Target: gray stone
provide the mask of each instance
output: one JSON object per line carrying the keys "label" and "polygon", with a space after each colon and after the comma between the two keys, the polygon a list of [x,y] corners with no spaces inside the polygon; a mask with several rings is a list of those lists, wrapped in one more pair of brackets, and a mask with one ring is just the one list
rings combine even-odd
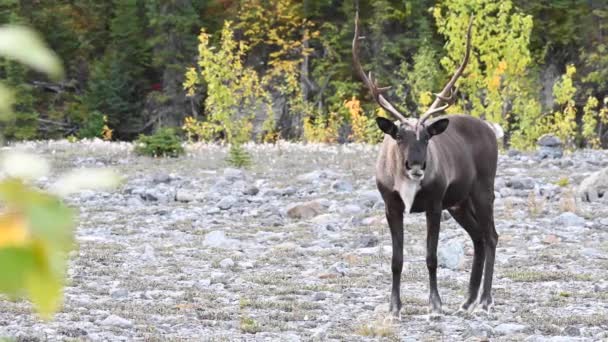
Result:
{"label": "gray stone", "polygon": [[294,187],[289,186],[281,190],[281,195],[284,196],[291,196],[297,193],[297,189]]}
{"label": "gray stone", "polygon": [[369,235],[364,235],[360,237],[356,244],[358,248],[363,248],[374,247],[378,245],[379,244],[379,240],[375,235],[371,235],[367,234]]}
{"label": "gray stone", "polygon": [[361,199],[362,205],[369,207],[374,207],[374,205],[382,201],[382,198],[378,190],[368,190],[360,193],[360,197]]}
{"label": "gray stone", "polygon": [[316,201],[312,201],[308,202],[302,203],[292,205],[288,207],[287,212],[287,216],[293,219],[309,219],[314,217],[318,215],[322,212],[322,208],[320,203]]}
{"label": "gray stone", "polygon": [[486,339],[494,335],[494,331],[491,326],[486,323],[482,322],[471,322],[468,329],[463,333],[464,337],[468,340],[474,338],[481,339]]}
{"label": "gray stone", "polygon": [[140,196],[144,201],[153,202],[157,202],[166,203],[174,200],[175,195],[172,190],[166,188],[159,187],[146,190]]}
{"label": "gray stone", "polygon": [[353,191],[353,185],[349,182],[345,180],[335,180],[331,185],[331,187],[334,191],[339,192],[344,192],[348,193]]}
{"label": "gray stone", "polygon": [[332,325],[332,323],[330,322],[317,328],[313,330],[313,332],[311,336],[311,341],[316,342],[323,342],[328,340],[328,332]]}
{"label": "gray stone", "polygon": [[582,199],[583,201],[592,202],[598,201],[599,199],[604,197],[608,197],[608,167],[594,173],[588,177],[583,180],[577,190],[578,197]]}
{"label": "gray stone", "polygon": [[185,203],[194,201],[195,199],[195,194],[190,191],[186,189],[178,189],[176,192],[175,197],[176,201],[181,202],[185,202]]}
{"label": "gray stone", "polygon": [[575,326],[569,326],[564,329],[564,333],[569,336],[580,336],[581,334],[580,328],[579,328]]}
{"label": "gray stone", "polygon": [[563,155],[563,149],[560,147],[549,147],[543,146],[537,151],[536,155],[538,159],[545,159],[550,158],[554,159],[561,158]]}
{"label": "gray stone", "polygon": [[101,322],[101,325],[108,326],[123,328],[129,328],[133,327],[133,323],[130,321],[121,317],[112,314],[105,319]]}
{"label": "gray stone", "polygon": [[327,294],[324,292],[315,292],[312,299],[315,301],[322,301],[326,299],[327,298]]}
{"label": "gray stone", "polygon": [[141,259],[147,261],[152,261],[156,260],[154,249],[150,244],[145,244],[144,247],[144,251],[141,256]]}
{"label": "gray stone", "polygon": [[600,283],[594,284],[594,292],[603,293],[608,292],[608,282],[602,282],[604,283]]}
{"label": "gray stone", "polygon": [[344,220],[340,215],[334,214],[322,214],[315,217],[310,220],[311,222],[321,226],[332,225],[338,223],[343,220]]}
{"label": "gray stone", "polygon": [[507,181],[506,184],[507,186],[516,190],[534,189],[535,185],[535,183],[534,179],[530,178],[515,178]]}
{"label": "gray stone", "polygon": [[317,170],[305,174],[299,175],[297,178],[298,181],[308,182],[312,182],[315,183],[321,181],[319,180],[332,179],[337,179],[339,175],[336,173],[332,171],[328,170]]}
{"label": "gray stone", "polygon": [[359,206],[355,204],[346,204],[348,205],[344,205],[339,208],[339,212],[346,215],[354,215],[362,213],[362,208]]}
{"label": "gray stone", "polygon": [[499,190],[500,195],[505,198],[508,197],[513,196],[514,194],[514,190],[510,188],[504,187]]}
{"label": "gray stone", "polygon": [[494,328],[494,332],[499,335],[510,335],[519,333],[523,333],[527,328],[527,326],[521,324],[509,323],[504,323],[500,324]]}
{"label": "gray stone", "polygon": [[452,240],[439,246],[437,255],[438,259],[438,266],[445,267],[454,270],[459,268],[464,257],[464,246],[461,241],[456,240]]}
{"label": "gray stone", "polygon": [[233,196],[226,196],[218,202],[217,207],[222,210],[227,210],[231,208],[237,203],[237,199]]}
{"label": "gray stone", "polygon": [[573,213],[569,212],[565,212],[561,214],[555,219],[554,223],[560,226],[567,227],[580,227],[585,225],[585,219]]}
{"label": "gray stone", "polygon": [[508,156],[511,157],[519,156],[521,153],[520,151],[513,149],[509,149],[507,153]]}
{"label": "gray stone", "polygon": [[539,138],[537,144],[540,146],[554,147],[558,146],[562,146],[562,144],[561,140],[557,136],[550,134],[545,134]]}
{"label": "gray stone", "polygon": [[233,248],[238,246],[238,240],[232,239],[226,237],[224,231],[212,231],[206,235],[203,241],[203,246],[207,247],[218,248],[222,248],[224,249],[229,248]]}
{"label": "gray stone", "polygon": [[125,298],[128,296],[128,292],[126,289],[122,289],[111,289],[109,293],[111,297],[115,299]]}
{"label": "gray stone", "polygon": [[244,191],[243,192],[244,195],[254,196],[258,194],[260,190],[259,189],[259,188],[253,185],[246,187]]}
{"label": "gray stone", "polygon": [[225,269],[227,268],[231,268],[235,265],[234,261],[230,258],[226,258],[222,260],[221,260],[219,264],[220,267]]}
{"label": "gray stone", "polygon": [[152,181],[154,184],[169,183],[170,183],[172,179],[171,175],[163,173],[162,173],[154,176],[153,175]]}
{"label": "gray stone", "polygon": [[243,171],[238,169],[230,168],[225,168],[223,174],[224,178],[229,181],[233,181],[240,180],[245,178],[245,175]]}
{"label": "gray stone", "polygon": [[348,272],[348,267],[346,263],[342,262],[338,262],[329,267],[328,272],[331,273],[336,274],[340,276],[345,276]]}

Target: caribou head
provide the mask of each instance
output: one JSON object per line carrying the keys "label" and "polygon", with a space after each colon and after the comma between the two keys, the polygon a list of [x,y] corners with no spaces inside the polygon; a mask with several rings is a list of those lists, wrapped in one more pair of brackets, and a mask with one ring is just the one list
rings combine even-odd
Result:
{"label": "caribou head", "polygon": [[436,98],[429,108],[416,120],[409,119],[395,108],[383,95],[391,87],[379,87],[371,72],[366,75],[358,57],[359,41],[364,39],[359,33],[359,15],[357,10],[355,21],[355,32],[352,47],[353,60],[356,73],[366,85],[376,102],[386,111],[394,116],[398,121],[397,123],[382,117],[376,117],[377,125],[383,132],[394,139],[398,144],[403,165],[402,169],[408,178],[415,181],[419,181],[423,179],[427,163],[427,148],[431,138],[444,132],[449,124],[449,119],[441,119],[427,125],[425,122],[434,115],[443,112],[454,102],[456,93],[455,83],[462,74],[469,60],[471,41],[471,32],[473,17],[469,22],[466,41],[466,51],[462,63],[440,93],[435,94]]}

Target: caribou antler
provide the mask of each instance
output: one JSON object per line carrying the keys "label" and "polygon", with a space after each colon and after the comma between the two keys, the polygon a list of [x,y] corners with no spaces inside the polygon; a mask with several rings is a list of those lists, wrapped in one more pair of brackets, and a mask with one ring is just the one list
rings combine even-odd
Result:
{"label": "caribou antler", "polygon": [[[435,94],[436,98],[427,111],[422,115],[418,121],[419,126],[423,123],[434,114],[442,112],[455,102],[456,88],[454,85],[463,72],[468,62],[471,45],[471,31],[474,17],[471,17],[467,30],[465,55],[461,64],[452,77],[440,93]],[[444,102],[444,104],[440,106],[440,102]]]}
{"label": "caribou antler", "polygon": [[404,123],[407,123],[405,116],[398,111],[382,94],[391,87],[380,87],[379,88],[370,71],[369,76],[367,76],[359,60],[358,53],[359,41],[365,38],[359,36],[359,28],[358,24],[359,20],[359,13],[357,9],[355,20],[355,31],[352,46],[353,63],[357,74],[369,89],[373,97],[378,104],[387,111],[391,113],[400,121]]}

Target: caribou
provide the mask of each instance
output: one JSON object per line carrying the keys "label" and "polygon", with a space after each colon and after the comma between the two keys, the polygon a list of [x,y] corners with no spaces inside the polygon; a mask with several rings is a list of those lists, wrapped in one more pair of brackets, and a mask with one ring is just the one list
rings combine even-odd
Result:
{"label": "caribou", "polygon": [[[481,119],[466,115],[445,115],[428,120],[433,116],[444,112],[456,99],[456,83],[466,66],[470,56],[472,19],[468,25],[464,58],[454,74],[426,111],[417,119],[408,119],[391,104],[384,95],[387,88],[379,87],[371,72],[367,76],[358,57],[359,41],[365,38],[359,35],[359,15],[357,10],[352,51],[355,72],[367,87],[375,101],[387,112],[395,116],[395,122],[382,117],[376,117],[377,124],[384,135],[376,166],[376,184],[385,204],[385,213],[392,240],[392,287],[390,301],[390,313],[395,317],[399,317],[401,308],[400,287],[403,264],[404,213],[425,213],[427,230],[426,245],[426,264],[429,275],[429,310],[432,315],[442,314],[442,304],[437,287],[437,250],[442,210],[447,210],[459,225],[469,234],[474,246],[474,254],[467,298],[458,310],[471,311],[478,305],[488,313],[493,302],[491,291],[497,241],[498,235],[495,229],[493,213],[494,189],[498,153],[496,128]],[[483,292],[479,295],[482,276],[483,276]]]}

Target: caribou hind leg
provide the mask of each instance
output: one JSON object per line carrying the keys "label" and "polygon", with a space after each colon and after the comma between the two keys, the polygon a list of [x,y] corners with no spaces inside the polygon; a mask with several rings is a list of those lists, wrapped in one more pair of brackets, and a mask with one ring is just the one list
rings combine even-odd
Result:
{"label": "caribou hind leg", "polygon": [[385,195],[383,194],[386,210],[385,212],[391,234],[392,242],[392,261],[391,265],[392,273],[392,286],[390,304],[390,312],[394,318],[400,318],[401,301],[400,298],[400,286],[403,263],[403,240],[404,238],[403,225],[404,205],[401,199],[393,193]]}
{"label": "caribou hind leg", "polygon": [[474,198],[475,213],[478,220],[484,242],[485,258],[483,290],[480,300],[481,309],[489,313],[491,307],[493,303],[492,295],[491,295],[496,246],[498,241],[498,235],[495,229],[493,213],[494,192],[491,186],[489,191],[478,193],[477,198]]}
{"label": "caribou hind leg", "polygon": [[485,258],[485,249],[484,236],[476,219],[471,199],[469,197],[461,206],[449,209],[449,211],[452,216],[468,233],[472,240],[474,248],[474,257],[470,277],[468,299],[461,305],[460,310],[465,311],[471,311],[476,307],[482,277]]}

